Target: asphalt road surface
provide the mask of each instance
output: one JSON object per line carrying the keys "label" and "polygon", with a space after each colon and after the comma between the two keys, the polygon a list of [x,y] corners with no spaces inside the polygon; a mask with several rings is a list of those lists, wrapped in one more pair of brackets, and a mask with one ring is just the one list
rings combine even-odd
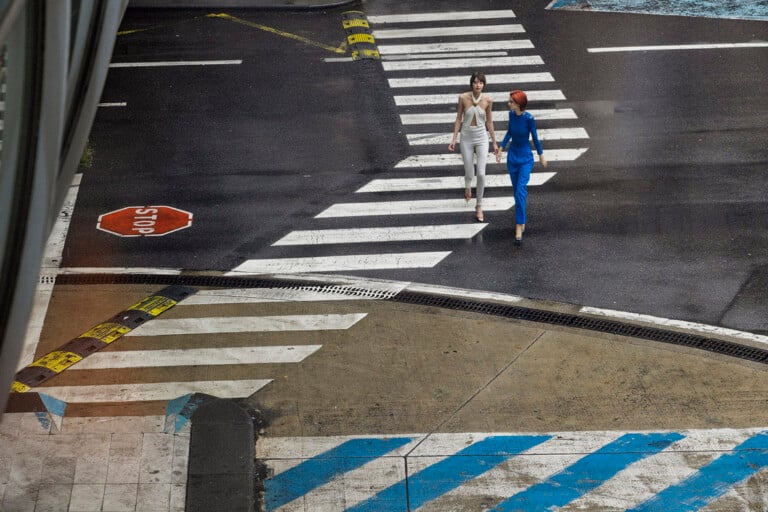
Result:
{"label": "asphalt road surface", "polygon": [[[384,59],[349,62],[340,10],[306,13],[227,11],[228,17],[207,17],[208,11],[165,11],[128,9],[112,62],[242,61],[231,64],[113,68],[102,99],[126,105],[100,108],[92,133],[94,165],[84,174],[63,258],[63,267],[139,267],[248,273],[320,271],[479,289],[768,333],[766,316],[768,185],[764,172],[768,158],[768,100],[762,90],[768,69],[768,51],[765,47],[601,52],[594,49],[635,46],[766,41],[768,26],[756,21],[544,10],[547,1],[511,6],[509,2],[461,2],[461,9],[514,9],[516,20],[454,21],[462,30],[452,35],[383,33],[392,28],[431,28],[431,21],[391,23],[381,16],[406,13],[416,5],[373,0],[363,5]],[[457,155],[449,155],[443,137],[451,131],[456,95],[467,87],[450,77],[467,77],[480,64],[489,76],[488,92],[502,96],[518,86],[532,93],[531,111],[573,112],[569,119],[538,115],[539,131],[552,131],[542,142],[551,164],[529,190],[529,219],[523,248],[513,245],[514,215],[503,165],[490,164],[488,172],[501,180],[487,189],[486,224],[475,223],[473,205],[464,203]],[[194,213],[193,226],[161,237],[121,237],[96,229],[99,215],[133,205],[169,205]],[[392,46],[416,45],[407,51],[413,63],[442,43],[480,43],[469,56],[540,58],[538,63],[495,64],[473,61],[432,69],[418,65],[395,67]],[[482,27],[478,34],[465,27],[519,23],[525,32],[494,35]],[[504,135],[504,100],[495,102],[497,134]],[[458,180],[431,188],[418,181],[392,181],[448,177]],[[503,47],[508,40],[530,39],[531,47],[518,50]],[[432,2],[434,12],[458,9],[458,1]],[[374,180],[385,188],[359,193]]]}

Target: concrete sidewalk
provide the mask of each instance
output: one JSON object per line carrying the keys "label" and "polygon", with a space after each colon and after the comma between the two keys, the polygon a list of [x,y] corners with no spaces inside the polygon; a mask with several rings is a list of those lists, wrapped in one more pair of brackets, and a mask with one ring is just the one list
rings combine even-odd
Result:
{"label": "concrete sidewalk", "polygon": [[[201,372],[214,378],[269,378],[273,381],[240,404],[260,412],[256,434],[265,439],[327,436],[386,435],[413,432],[539,432],[609,430],[746,428],[768,426],[768,408],[763,406],[768,392],[768,373],[762,364],[677,345],[618,335],[447,307],[407,303],[382,294],[383,282],[368,288],[340,278],[326,300],[300,301],[290,299],[291,288],[273,290],[283,299],[173,308],[162,315],[164,319],[203,318],[209,316],[364,315],[364,319],[347,330],[279,333],[241,337],[214,336],[211,346],[270,345],[289,340],[293,346],[322,343],[322,348],[298,364],[229,365],[219,377],[205,362],[184,368],[134,369],[127,373],[64,372],[47,383],[54,386],[92,383],[91,374],[118,384],[122,378],[160,382],[167,379],[194,380]],[[58,429],[40,413],[18,411],[4,415],[0,424],[0,506],[4,512],[53,510],[185,511],[189,427],[168,433],[165,402],[145,402],[136,404],[71,404]],[[56,285],[36,356],[56,348],[63,341],[157,289],[158,285]],[[495,308],[519,307],[542,313],[585,317],[578,306],[548,303],[470,291],[403,285],[398,293],[450,301],[467,301]],[[139,336],[116,341],[108,350],[132,350],[157,343]],[[760,349],[762,341],[707,333],[707,337]],[[199,336],[178,336],[180,346],[203,342]],[[161,348],[177,343],[174,336],[166,336]]]}

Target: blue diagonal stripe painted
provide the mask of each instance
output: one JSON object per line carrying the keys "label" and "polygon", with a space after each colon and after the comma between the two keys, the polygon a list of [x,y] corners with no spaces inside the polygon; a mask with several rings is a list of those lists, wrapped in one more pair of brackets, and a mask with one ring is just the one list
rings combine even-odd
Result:
{"label": "blue diagonal stripe painted", "polygon": [[627,512],[646,512],[662,510],[666,512],[685,512],[698,510],[723,494],[731,487],[746,479],[755,473],[768,466],[768,432],[763,432],[750,438],[735,448],[733,452],[724,455],[714,460],[689,477],[679,483],[669,487],[640,505]]}
{"label": "blue diagonal stripe painted", "polygon": [[525,451],[551,438],[551,436],[543,435],[539,436],[492,436],[471,445],[451,456],[411,476],[407,481],[402,480],[368,499],[348,509],[347,512],[371,512],[405,510],[406,498],[409,505],[408,510],[414,510],[450,491],[458,487],[463,483],[482,474],[515,455]]}
{"label": "blue diagonal stripe painted", "polygon": [[410,442],[412,438],[402,438],[380,439],[365,438],[350,440],[333,449],[307,460],[296,466],[265,481],[265,498],[267,510],[273,510],[300,497],[318,487],[327,483],[335,477],[343,473],[354,470],[375,459]]}
{"label": "blue diagonal stripe painted", "polygon": [[653,433],[651,434],[626,434],[589,455],[584,457],[572,465],[544,481],[529,488],[500,503],[492,510],[500,512],[507,512],[525,510],[548,510],[552,507],[562,507],[597,487],[614,476],[620,471],[637,461],[660,452],[676,441],[685,437],[678,433]]}

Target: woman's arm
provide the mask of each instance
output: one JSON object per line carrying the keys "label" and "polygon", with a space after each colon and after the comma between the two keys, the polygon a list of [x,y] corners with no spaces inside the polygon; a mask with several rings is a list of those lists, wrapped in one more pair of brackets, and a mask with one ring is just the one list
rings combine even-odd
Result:
{"label": "woman's arm", "polygon": [[543,151],[542,146],[538,137],[536,128],[535,119],[530,115],[529,122],[529,130],[531,134],[532,139],[540,161],[543,167],[547,167],[547,162],[543,155]]}
{"label": "woman's arm", "polygon": [[459,95],[457,111],[457,115],[454,124],[453,136],[451,142],[449,143],[448,150],[452,153],[455,149],[455,145],[457,137],[461,127],[464,109],[464,106],[461,95]]}

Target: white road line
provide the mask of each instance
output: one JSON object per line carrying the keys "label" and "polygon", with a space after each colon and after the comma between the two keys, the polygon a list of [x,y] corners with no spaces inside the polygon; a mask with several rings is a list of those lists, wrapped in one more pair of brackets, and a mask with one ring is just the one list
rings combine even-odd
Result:
{"label": "white road line", "polygon": [[[296,289],[264,288],[212,290],[200,290],[179,303],[177,307],[201,305],[234,304],[246,304],[280,302],[336,301],[341,300],[356,300],[377,299],[373,296],[344,293],[350,287],[338,286],[325,287],[315,286],[306,286]],[[385,291],[390,292],[389,288]]]}
{"label": "white road line", "polygon": [[431,59],[400,61],[396,61],[386,60],[388,56],[384,55],[382,64],[384,71],[425,70],[445,69],[468,68],[480,68],[485,69],[493,67],[543,65],[544,61],[538,55],[524,56],[481,58],[457,58]]}
{"label": "white road line", "polygon": [[[407,125],[430,124],[446,124],[450,125],[456,120],[456,113],[447,113],[402,114],[400,117],[402,124]],[[574,110],[569,108],[561,109],[526,109],[537,120],[551,120],[578,119]],[[504,111],[500,110],[502,119],[499,118],[499,114],[494,114],[495,123],[502,127],[502,120],[505,125]]]}
{"label": "white road line", "polygon": [[[406,95],[394,96],[395,103],[399,106],[428,105],[449,104],[456,104],[458,101],[458,94],[434,94],[430,95]],[[529,102],[534,101],[557,101],[566,99],[561,90],[528,90],[527,94]],[[509,90],[502,92],[494,92],[488,93],[494,102],[500,102],[507,103],[509,96]]]}
{"label": "white road line", "polygon": [[345,271],[424,268],[433,268],[452,252],[450,251],[431,252],[343,255],[315,257],[267,259],[249,259],[225,275],[254,275]]}
{"label": "white road line", "polygon": [[57,274],[140,274],[163,275],[179,275],[182,269],[162,268],[135,267],[62,267]]}
{"label": "white road line", "polygon": [[[576,127],[572,128],[541,129],[537,130],[538,136],[541,141],[584,139],[589,139],[588,134],[584,128]],[[407,139],[410,145],[448,145],[452,139],[453,133],[414,133],[412,134],[407,134]],[[503,135],[497,133],[497,142],[501,142]]]}
{"label": "white road line", "polygon": [[760,335],[748,332],[740,331],[709,325],[640,314],[590,307],[582,307],[579,312],[593,315],[610,317],[652,324],[658,326],[678,328],[712,335],[738,338],[768,344],[768,336]]}
{"label": "white road line", "polygon": [[[413,201],[393,201],[350,203],[338,203],[331,206],[319,214],[315,218],[406,215],[435,214],[474,211],[474,204],[469,205],[462,197],[454,199],[419,200]],[[514,205],[514,197],[495,197],[493,198],[485,198],[482,206],[484,211],[501,211],[511,209]],[[416,229],[421,229],[421,226],[410,226],[405,228],[400,227],[392,228],[370,228],[383,231],[387,230]],[[452,229],[468,225],[460,225],[446,227]]]}
{"label": "white road line", "polygon": [[82,370],[126,368],[168,367],[175,366],[263,364],[284,363],[298,363],[320,349],[323,345],[294,345],[290,346],[263,346],[229,347],[194,349],[168,349],[150,350],[95,352],[74,365],[69,371]]}
{"label": "white road line", "polygon": [[[443,177],[403,178],[387,179],[374,179],[356,191],[356,193],[413,191],[420,190],[456,190],[464,188],[464,176],[445,176]],[[511,187],[508,174],[486,174],[486,188],[505,187]],[[534,172],[530,176],[529,186],[538,186],[543,184],[554,176],[555,172]],[[472,178],[472,188],[476,183],[476,179]]]}
{"label": "white road line", "polygon": [[397,60],[420,59],[436,59],[459,58],[468,58],[503,57],[507,57],[507,52],[501,51],[489,51],[487,52],[454,52],[449,54],[439,53],[428,53],[406,54],[402,54],[387,56],[381,56],[381,60]]}
{"label": "white road line", "polygon": [[127,106],[127,102],[106,102],[104,103],[100,103],[99,102],[98,107],[125,107]]}
{"label": "white road line", "polygon": [[[414,155],[406,158],[396,164],[395,168],[427,167],[437,167],[450,166],[463,167],[463,163],[460,155],[456,153],[446,153],[444,154],[436,154]],[[546,150],[544,153],[548,162],[563,161],[572,161],[577,159],[588,150],[586,148],[577,148],[573,149],[562,149]],[[489,167],[506,165],[504,163],[498,164],[489,160]],[[538,162],[538,155],[534,154],[534,160]]]}
{"label": "white road line", "polygon": [[[414,77],[390,79],[388,80],[390,88],[407,87],[432,87],[452,85],[463,85],[468,83],[468,77],[463,76],[438,76],[419,78]],[[487,75],[487,82],[495,85],[504,84],[554,82],[553,76],[547,72],[540,73],[527,73]]]}
{"label": "white road line", "polygon": [[635,52],[656,51],[691,50],[726,49],[753,48],[763,48],[768,47],[768,42],[759,42],[737,43],[688,44],[678,45],[661,45],[639,46],[589,48],[587,53]]}
{"label": "white road line", "polygon": [[169,319],[156,319],[141,325],[128,333],[124,336],[143,336],[182,335],[257,332],[331,330],[348,329],[365,317],[364,313],[357,314],[297,315],[267,316],[236,316]]}
{"label": "white road line", "polygon": [[378,50],[382,55],[403,54],[410,54],[422,52],[454,52],[480,50],[513,50],[532,49],[534,47],[530,40],[522,39],[517,40],[484,41],[462,42],[449,42],[426,44],[378,45]]}
{"label": "white road line", "polygon": [[477,35],[482,36],[493,34],[517,34],[526,32],[521,24],[508,24],[506,25],[457,26],[421,28],[391,29],[385,29],[373,30],[372,33],[376,40],[397,39],[429,37],[460,36],[473,36]]}
{"label": "white road line", "polygon": [[241,398],[249,396],[271,382],[271,379],[259,379],[257,380],[169,382],[75,386],[43,387],[34,388],[35,392],[43,393],[69,403],[104,402],[124,402],[162,400],[171,400],[190,393],[205,393],[221,398]]}
{"label": "white road line", "polygon": [[242,64],[242,60],[212,60],[208,61],[166,61],[144,62],[124,62],[112,63],[108,66],[111,68],[135,68],[158,67],[198,66],[221,65],[237,65]]}
{"label": "white road line", "polygon": [[482,223],[471,223],[473,224],[410,226],[378,228],[361,228],[293,231],[272,245],[278,246],[299,245],[345,244],[358,243],[378,243],[398,241],[418,241],[433,240],[466,239],[472,238],[488,224]]}
{"label": "white road line", "polygon": [[516,18],[513,10],[489,10],[485,11],[479,10],[478,11],[458,12],[439,12],[408,14],[384,15],[368,15],[367,18],[370,23],[376,24],[426,22],[439,21],[451,21],[481,19],[489,19]]}

